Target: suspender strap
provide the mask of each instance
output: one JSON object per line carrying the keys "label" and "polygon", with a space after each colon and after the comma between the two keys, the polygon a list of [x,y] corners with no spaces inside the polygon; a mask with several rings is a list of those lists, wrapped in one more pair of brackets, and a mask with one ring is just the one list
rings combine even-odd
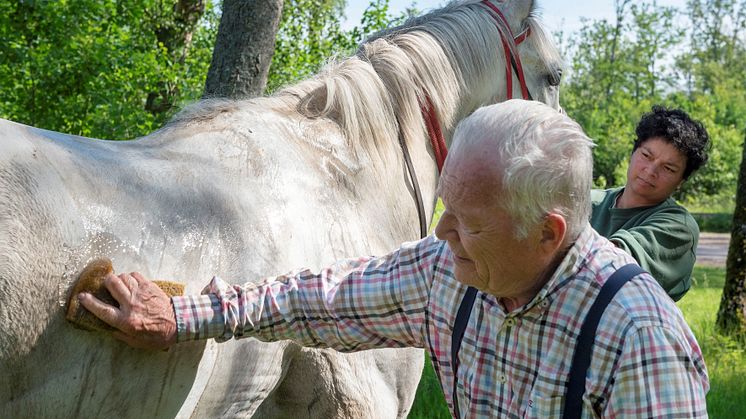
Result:
{"label": "suspender strap", "polygon": [[[563,414],[563,419],[571,419],[580,418],[582,413],[582,397],[585,391],[585,380],[590,363],[593,345],[598,324],[607,306],[622,286],[632,278],[645,271],[636,264],[628,264],[616,271],[603,285],[595,301],[587,314],[578,337],[569,375],[568,387]],[[453,375],[453,383],[452,398],[455,418],[460,418],[457,394],[457,373],[459,365],[457,357],[469,318],[475,301],[477,290],[469,286],[458,309],[452,335],[451,356]]]}
{"label": "suspender strap", "polygon": [[569,375],[569,379],[563,414],[563,419],[570,419],[581,418],[582,412],[582,397],[585,391],[585,380],[590,363],[597,327],[606,308],[620,288],[628,281],[644,271],[636,264],[628,264],[616,271],[603,285],[595,301],[587,314],[580,331],[576,344]]}
{"label": "suspender strap", "polygon": [[456,419],[460,418],[457,395],[457,373],[459,364],[457,355],[459,351],[463,337],[477,293],[477,289],[473,287],[468,287],[459,307],[457,313],[452,335],[451,356],[453,375],[453,385],[452,398],[454,410],[454,415]]}

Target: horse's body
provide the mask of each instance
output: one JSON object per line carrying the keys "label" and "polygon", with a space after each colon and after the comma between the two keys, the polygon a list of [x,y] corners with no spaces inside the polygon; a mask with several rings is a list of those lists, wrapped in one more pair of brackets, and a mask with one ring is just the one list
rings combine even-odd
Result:
{"label": "horse's body", "polygon": [[[291,342],[262,343],[250,338],[218,345],[214,342],[181,344],[164,353],[132,349],[108,336],[77,330],[64,321],[65,304],[72,284],[89,259],[110,256],[117,271],[139,271],[149,278],[185,281],[188,293],[198,293],[214,274],[233,282],[254,281],[301,266],[319,267],[345,256],[385,253],[418,235],[417,211],[398,144],[400,132],[407,141],[425,201],[427,215],[432,213],[438,174],[417,105],[426,93],[433,101],[448,141],[456,122],[479,106],[506,98],[499,36],[485,7],[471,1],[422,18],[363,45],[357,56],[331,66],[325,73],[269,98],[238,102],[201,102],[158,132],[134,141],[114,142],[75,137],[0,120],[0,372],[0,417],[212,417],[225,416],[402,417],[410,408],[423,363],[420,349],[382,349],[349,354],[319,349],[304,349]],[[557,106],[557,91],[546,83],[548,74],[557,70],[555,54],[538,59],[546,36],[535,26],[530,41],[519,47],[529,85],[536,98]],[[523,0],[502,8],[516,31],[524,24],[536,25],[533,18],[526,20],[531,2]],[[461,34],[459,24],[478,26]]]}

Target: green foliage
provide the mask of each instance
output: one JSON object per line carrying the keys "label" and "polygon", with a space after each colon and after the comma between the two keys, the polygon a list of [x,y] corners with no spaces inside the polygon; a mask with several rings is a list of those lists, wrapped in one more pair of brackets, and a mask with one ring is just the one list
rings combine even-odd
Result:
{"label": "green foliage", "polygon": [[170,114],[149,112],[144,108],[148,94],[157,92],[167,85],[176,93],[175,102],[180,103],[199,97],[209,62],[216,18],[209,8],[193,37],[192,53],[183,61],[175,60],[171,50],[157,40],[157,31],[174,19],[173,2],[157,0],[93,1],[89,0],[31,1],[0,0],[0,56],[0,115],[5,118],[48,129],[87,136],[120,139],[146,134],[159,126]]}
{"label": "green foliage", "polygon": [[306,78],[316,73],[329,58],[338,54],[344,56],[352,54],[359,44],[370,34],[399,23],[409,14],[417,12],[412,8],[397,18],[389,14],[389,0],[373,0],[365,11],[360,24],[348,31],[342,30],[340,23],[346,1],[341,0],[285,0],[283,14],[276,40],[276,46],[268,79],[267,91],[271,92],[283,86]]}
{"label": "green foliage", "polygon": [[682,39],[682,32],[674,28],[673,20],[675,13],[673,9],[644,3],[640,5],[633,4],[627,11],[622,5],[617,11],[617,21],[613,23],[604,20],[591,22],[587,21],[579,33],[569,40],[569,50],[573,52],[570,81],[563,86],[561,101],[568,114],[579,122],[598,145],[594,152],[594,176],[597,187],[609,187],[623,184],[625,172],[617,169],[629,155],[635,137],[634,129],[639,116],[650,109],[651,104],[662,102],[662,93],[672,85],[674,77],[670,70],[662,64],[668,51]]}
{"label": "green foliage", "polygon": [[305,78],[317,71],[324,60],[334,53],[337,45],[343,44],[342,48],[347,48],[346,40],[339,24],[339,18],[342,13],[345,2],[337,0],[285,0],[280,26],[276,38],[276,46],[268,78],[267,91],[270,92],[285,84]]}
{"label": "green foliage", "polygon": [[698,224],[700,231],[704,232],[731,233],[733,217],[732,213],[692,213],[693,216]]}
{"label": "green foliage", "polygon": [[[653,104],[680,107],[704,123],[710,134],[713,145],[708,165],[683,184],[675,198],[688,202],[709,201],[735,191],[746,125],[746,47],[743,36],[746,8],[732,0],[691,0],[688,9],[683,11],[646,1],[629,5],[629,1],[617,2],[616,21],[586,21],[580,32],[570,37],[566,51],[571,57],[571,75],[563,86],[561,102],[566,111],[581,124],[589,135],[596,140],[594,175],[596,187],[620,186],[625,183],[626,169],[638,120]],[[677,23],[677,18],[688,23]]]}
{"label": "green foliage", "polygon": [[719,333],[715,328],[715,319],[725,280],[725,269],[720,267],[715,268],[711,267],[695,266],[693,274],[693,287],[685,297],[677,303],[700,345],[707,366],[711,388],[707,395],[708,414],[713,418],[737,418],[746,417],[746,404],[742,402],[746,397],[746,382],[742,378],[746,373],[746,342]]}
{"label": "green foliage", "polygon": [[[111,139],[127,139],[147,134],[158,128],[183,105],[201,97],[220,18],[210,1],[196,24],[177,12],[177,5],[187,3],[174,0],[103,0],[56,1],[32,0],[20,1],[0,0],[0,72],[0,117],[47,129],[86,136]],[[406,15],[395,17],[388,12],[388,0],[375,0],[370,3],[359,26],[347,31],[341,29],[340,22],[346,0],[286,0],[268,83],[268,91],[309,76],[318,71],[327,59],[337,53],[350,54],[364,38],[372,33],[401,22]],[[179,34],[190,29],[193,25],[190,43],[179,38]]]}

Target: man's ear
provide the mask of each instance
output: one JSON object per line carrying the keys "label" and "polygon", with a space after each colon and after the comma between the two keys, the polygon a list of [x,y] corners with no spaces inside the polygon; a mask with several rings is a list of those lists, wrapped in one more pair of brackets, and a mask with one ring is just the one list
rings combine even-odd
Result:
{"label": "man's ear", "polygon": [[552,254],[562,247],[565,241],[565,237],[567,232],[567,223],[563,215],[555,213],[550,213],[545,217],[541,233],[540,247],[548,254]]}

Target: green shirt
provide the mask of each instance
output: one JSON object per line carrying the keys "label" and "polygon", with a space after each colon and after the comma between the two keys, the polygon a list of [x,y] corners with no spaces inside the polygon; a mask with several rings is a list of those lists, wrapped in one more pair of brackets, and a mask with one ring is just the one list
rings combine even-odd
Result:
{"label": "green shirt", "polygon": [[593,190],[591,195],[592,199],[592,209],[591,224],[595,230],[634,257],[642,267],[652,274],[669,295],[675,300],[679,300],[691,287],[691,275],[696,258],[696,250],[699,234],[698,225],[689,212],[670,198],[659,204],[654,206],[621,209],[615,207],[616,200],[623,188],[604,190]]}

